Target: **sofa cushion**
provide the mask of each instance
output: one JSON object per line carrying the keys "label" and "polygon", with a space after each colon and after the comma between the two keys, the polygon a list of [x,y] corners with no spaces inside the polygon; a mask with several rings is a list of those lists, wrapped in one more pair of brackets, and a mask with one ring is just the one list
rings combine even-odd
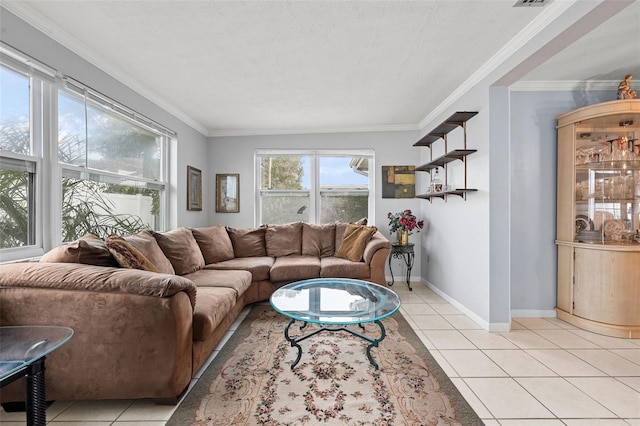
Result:
{"label": "sofa cushion", "polygon": [[346,229],[349,224],[348,222],[336,222],[335,225],[335,250],[337,251],[339,248],[342,242],[344,233]]}
{"label": "sofa cushion", "polygon": [[344,233],[340,247],[336,251],[335,257],[342,258],[355,262],[362,260],[366,244],[377,230],[377,228],[353,224],[348,224]]}
{"label": "sofa cushion", "polygon": [[302,254],[319,257],[324,257],[333,256],[335,252],[335,240],[336,224],[324,224],[320,225],[303,223],[302,228]]}
{"label": "sofa cushion", "polygon": [[238,228],[227,227],[227,231],[233,245],[234,255],[235,258],[267,256],[265,242],[265,235],[266,227],[252,228],[246,228],[242,229]]}
{"label": "sofa cushion", "polygon": [[116,235],[112,235],[105,240],[105,244],[120,266],[126,268],[144,270],[154,272],[158,272],[157,268],[138,250],[122,237]]}
{"label": "sofa cushion", "polygon": [[166,232],[153,232],[153,235],[165,255],[171,263],[177,275],[182,275],[204,268],[205,262],[202,253],[197,243],[190,230],[184,227],[182,227]]}
{"label": "sofa cushion", "polygon": [[150,231],[145,230],[140,232],[137,234],[123,237],[124,239],[143,254],[156,268],[160,273],[171,274],[175,274],[175,271],[170,261],[164,254],[153,235]]}
{"label": "sofa cushion", "polygon": [[101,238],[93,234],[87,234],[78,240],[55,248],[43,255],[39,262],[54,263],[78,263],[99,266],[117,267],[118,263],[112,255]]}
{"label": "sofa cushion", "polygon": [[192,233],[200,248],[206,264],[215,263],[235,258],[234,257],[234,251],[232,243],[227,231],[223,225],[215,225],[217,226],[202,228],[191,228]]}
{"label": "sofa cushion", "polygon": [[219,270],[239,270],[251,272],[253,282],[269,280],[269,273],[271,268],[274,263],[274,259],[270,257],[258,257],[236,258],[226,261],[213,264],[209,264],[205,266],[205,269]]}
{"label": "sofa cushion", "polygon": [[267,255],[271,257],[278,257],[292,255],[301,255],[302,226],[302,222],[295,222],[286,224],[268,226],[265,232],[265,242]]}
{"label": "sofa cushion", "polygon": [[321,259],[321,263],[320,278],[347,278],[366,279],[370,277],[370,269],[368,265],[363,262],[353,262],[349,260],[335,257],[327,257]]}
{"label": "sofa cushion", "polygon": [[313,278],[319,278],[321,266],[319,258],[314,256],[296,255],[291,256],[277,257],[271,269],[270,274],[271,281],[275,282],[280,281],[288,281]]}
{"label": "sofa cushion", "polygon": [[229,314],[236,303],[236,293],[232,288],[212,287],[198,288],[196,304],[194,309],[193,318],[193,341],[204,341],[208,339],[225,317]]}
{"label": "sofa cushion", "polygon": [[239,270],[218,270],[204,269],[184,275],[183,277],[193,281],[199,289],[205,287],[220,287],[233,289],[236,293],[236,298],[238,298],[250,287],[252,280],[251,272]]}

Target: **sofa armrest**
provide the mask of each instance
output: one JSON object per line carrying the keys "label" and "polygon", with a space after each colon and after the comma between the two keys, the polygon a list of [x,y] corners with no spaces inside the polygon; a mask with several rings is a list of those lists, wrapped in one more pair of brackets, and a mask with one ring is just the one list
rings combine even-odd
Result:
{"label": "sofa armrest", "polygon": [[[75,331],[69,342],[47,356],[46,365],[46,394],[48,400],[167,398],[172,398],[182,393],[192,379],[192,326],[193,310],[186,292],[179,292],[168,298],[114,291],[112,292],[29,287],[0,287],[0,325],[49,325],[68,326]],[[24,381],[19,380],[3,388],[0,397],[3,402],[24,401]]]}
{"label": "sofa armrest", "polygon": [[124,293],[158,297],[163,298],[170,297],[180,292],[184,292],[188,295],[192,308],[195,306],[196,286],[191,280],[176,275],[162,274],[134,269],[108,267],[71,263],[50,263],[23,262],[0,265],[0,287],[14,287],[88,291],[110,293]]}
{"label": "sofa armrest", "polygon": [[370,264],[373,258],[377,251],[382,249],[386,249],[390,250],[391,246],[390,242],[380,231],[376,231],[372,237],[367,243],[363,254],[363,258],[366,264]]}
{"label": "sofa armrest", "polygon": [[[139,270],[71,263],[44,263],[25,262],[0,265],[0,325],[58,325],[71,327],[75,333],[69,342],[47,356],[46,385],[47,397],[55,400],[98,399],[172,398],[182,393],[192,379],[192,356],[193,316],[196,288],[193,282],[183,277]],[[3,388],[1,395],[2,403],[24,400],[24,383],[19,380]]]}

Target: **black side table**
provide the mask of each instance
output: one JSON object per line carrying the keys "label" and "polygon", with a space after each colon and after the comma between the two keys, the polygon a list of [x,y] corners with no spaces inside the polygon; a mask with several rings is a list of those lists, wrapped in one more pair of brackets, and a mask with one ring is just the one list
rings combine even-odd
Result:
{"label": "black side table", "polygon": [[410,282],[411,272],[414,262],[414,243],[409,243],[406,245],[402,245],[394,243],[393,242],[388,260],[388,262],[392,280],[388,284],[388,286],[393,286],[395,281],[391,264],[391,259],[403,259],[407,268],[406,277],[406,284],[408,285],[410,292],[412,289]]}

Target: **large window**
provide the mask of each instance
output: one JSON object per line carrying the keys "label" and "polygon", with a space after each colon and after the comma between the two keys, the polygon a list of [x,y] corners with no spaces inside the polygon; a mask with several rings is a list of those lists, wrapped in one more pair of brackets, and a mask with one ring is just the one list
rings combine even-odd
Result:
{"label": "large window", "polygon": [[164,160],[168,136],[140,121],[133,113],[79,84],[67,79],[58,96],[58,156],[62,171],[62,241],[71,241],[90,231],[104,237],[114,233],[134,233],[142,229],[161,230],[164,217]]}
{"label": "large window", "polygon": [[256,185],[258,203],[256,224],[279,224],[300,221],[312,223],[327,223],[335,221],[355,221],[368,216],[374,209],[372,192],[373,150],[362,151],[256,151],[257,176],[258,180]]}
{"label": "large window", "polygon": [[164,230],[168,144],[174,133],[103,95],[69,78],[56,79],[56,72],[0,42],[0,260],[5,261],[38,255],[62,242],[74,240],[89,232],[105,237],[111,234],[133,233],[141,229]]}
{"label": "large window", "polygon": [[41,221],[41,198],[38,193],[38,180],[42,164],[43,126],[43,110],[49,106],[49,98],[44,91],[52,87],[53,77],[39,72],[11,58],[3,56],[0,65],[0,252],[19,251],[36,254],[41,244],[41,240],[38,228]]}

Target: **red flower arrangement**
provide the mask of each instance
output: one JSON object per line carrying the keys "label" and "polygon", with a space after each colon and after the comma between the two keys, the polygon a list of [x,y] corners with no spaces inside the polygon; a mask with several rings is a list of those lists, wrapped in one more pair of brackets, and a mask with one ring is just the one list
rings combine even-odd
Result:
{"label": "red flower arrangement", "polygon": [[413,215],[411,210],[407,209],[403,211],[393,214],[389,212],[388,216],[390,228],[391,233],[398,231],[403,232],[408,232],[410,236],[413,231],[419,232],[424,226],[424,221],[422,220],[418,221],[415,215]]}

